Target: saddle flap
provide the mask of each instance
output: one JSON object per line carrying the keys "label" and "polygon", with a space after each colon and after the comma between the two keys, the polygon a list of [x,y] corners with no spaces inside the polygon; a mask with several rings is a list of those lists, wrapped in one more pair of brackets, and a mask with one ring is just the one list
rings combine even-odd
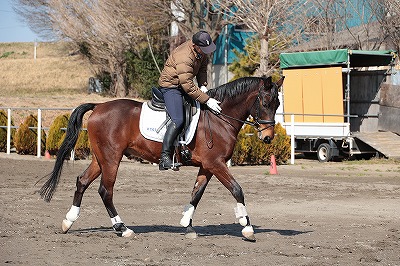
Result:
{"label": "saddle flap", "polygon": [[[159,142],[162,142],[166,130],[166,126],[165,122],[166,120],[166,116],[165,112],[158,112],[153,110],[149,107],[148,102],[144,102],[142,106],[142,110],[141,110],[139,126],[141,134],[147,139],[152,140]],[[189,127],[185,133],[184,141],[178,141],[184,144],[189,144],[194,137],[200,115],[200,103],[196,102],[197,113],[193,117]],[[162,125],[162,127],[159,131],[159,129]]]}

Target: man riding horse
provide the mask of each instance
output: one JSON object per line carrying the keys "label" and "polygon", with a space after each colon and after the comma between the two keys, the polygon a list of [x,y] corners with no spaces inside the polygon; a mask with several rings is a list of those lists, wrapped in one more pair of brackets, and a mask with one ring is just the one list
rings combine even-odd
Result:
{"label": "man riding horse", "polygon": [[[163,141],[159,164],[159,170],[176,169],[181,165],[173,162],[171,158],[174,148],[174,142],[181,131],[184,124],[184,113],[182,96],[186,94],[203,104],[205,103],[210,109],[218,113],[221,111],[220,102],[210,97],[206,94],[207,90],[207,67],[209,59],[207,55],[215,51],[216,47],[207,31],[200,31],[193,35],[192,39],[178,46],[171,54],[167,60],[158,82],[165,101],[166,110],[172,121],[167,128]],[[195,77],[199,86],[196,86],[193,80]]]}

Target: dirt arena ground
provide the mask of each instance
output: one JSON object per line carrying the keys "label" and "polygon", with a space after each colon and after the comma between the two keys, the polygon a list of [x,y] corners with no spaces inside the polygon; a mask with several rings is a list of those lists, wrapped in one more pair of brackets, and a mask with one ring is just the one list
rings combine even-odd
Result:
{"label": "dirt arena ground", "polygon": [[66,162],[59,187],[52,201],[46,204],[37,193],[44,180],[33,186],[42,176],[51,171],[55,160],[0,153],[0,200],[2,204],[0,215],[0,265],[247,265],[400,265],[400,163],[385,160],[321,163],[310,160],[296,160],[295,165],[278,165],[278,175],[269,175],[269,166],[231,167],[232,171],[244,190],[248,212],[255,229],[257,242],[253,243],[241,240],[241,227],[236,221],[233,209],[236,205],[232,196],[216,179],[212,179],[194,216],[194,225],[199,235],[197,239],[185,239],[184,230],[179,224],[183,208],[189,201],[197,170],[193,168],[183,168],[178,172],[159,172],[157,166],[128,161],[122,161],[116,185],[115,202],[120,215],[130,229],[136,231],[136,237],[120,238],[112,231],[110,220],[97,192],[98,180],[86,191],[80,217],[67,234],[60,233],[60,225],[71,204],[75,186],[75,179],[88,165],[88,161]]}

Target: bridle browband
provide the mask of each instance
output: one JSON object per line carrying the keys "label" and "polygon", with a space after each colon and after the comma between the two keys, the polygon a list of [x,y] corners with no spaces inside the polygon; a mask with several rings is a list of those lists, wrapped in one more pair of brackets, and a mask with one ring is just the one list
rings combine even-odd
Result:
{"label": "bridle browband", "polygon": [[[259,119],[260,107],[263,103],[260,103],[262,86],[260,86],[258,93],[258,94],[250,109],[250,112],[254,107],[254,106],[258,101],[258,105],[256,107],[256,114],[254,118],[254,122],[247,120],[241,120],[223,113],[218,113],[211,111],[218,116],[220,115],[230,119],[233,120],[249,125],[255,128],[259,133],[271,127],[275,126],[275,120],[265,120]],[[269,104],[272,100],[272,94],[268,92],[267,96],[268,95],[270,99]],[[267,124],[268,126],[262,129],[260,129],[260,125],[264,124],[263,125]]]}

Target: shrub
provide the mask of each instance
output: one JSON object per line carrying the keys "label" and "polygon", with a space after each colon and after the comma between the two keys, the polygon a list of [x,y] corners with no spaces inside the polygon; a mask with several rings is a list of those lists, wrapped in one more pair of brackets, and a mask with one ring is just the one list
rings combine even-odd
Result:
{"label": "shrub", "polygon": [[[16,150],[18,154],[26,154],[33,155],[37,154],[37,129],[32,129],[28,127],[37,127],[38,121],[37,116],[29,115],[25,120],[20,126],[17,131],[15,135],[14,142]],[[40,153],[44,156],[45,149],[46,135],[44,130],[42,130],[41,141],[41,149]]]}
{"label": "shrub", "polygon": [[266,144],[259,140],[257,135],[257,131],[251,126],[247,125],[239,132],[238,139],[234,151],[232,158],[232,163],[237,164],[253,164],[251,165],[260,164],[270,164],[271,155],[275,155],[276,161],[277,164],[281,164],[286,162],[290,155],[290,137],[286,135],[286,130],[278,123],[275,127],[275,136],[271,144]]}
{"label": "shrub", "polygon": [[62,130],[62,128],[66,128],[68,123],[69,118],[69,114],[64,114],[57,117],[56,117],[52,124],[51,124],[46,141],[46,150],[48,150],[51,155],[56,155],[63,140],[65,136],[65,130]]}
{"label": "shrub", "polygon": [[[0,128],[0,151],[5,152],[7,148],[7,128]],[[0,126],[7,126],[8,119],[7,114],[4,110],[1,110],[0,113]],[[11,130],[11,146],[13,146],[13,141],[15,134],[16,130],[17,129],[13,128]],[[11,122],[11,126],[14,126],[14,123],[12,119]]]}
{"label": "shrub", "polygon": [[136,94],[143,99],[151,99],[151,89],[153,86],[157,86],[158,83],[159,73],[154,62],[155,59],[160,68],[162,68],[164,63],[164,59],[161,53],[155,50],[153,54],[151,52],[147,47],[137,53],[130,51],[127,52],[127,56],[126,60],[127,64],[127,78],[131,88],[130,91],[130,95],[135,96]]}

